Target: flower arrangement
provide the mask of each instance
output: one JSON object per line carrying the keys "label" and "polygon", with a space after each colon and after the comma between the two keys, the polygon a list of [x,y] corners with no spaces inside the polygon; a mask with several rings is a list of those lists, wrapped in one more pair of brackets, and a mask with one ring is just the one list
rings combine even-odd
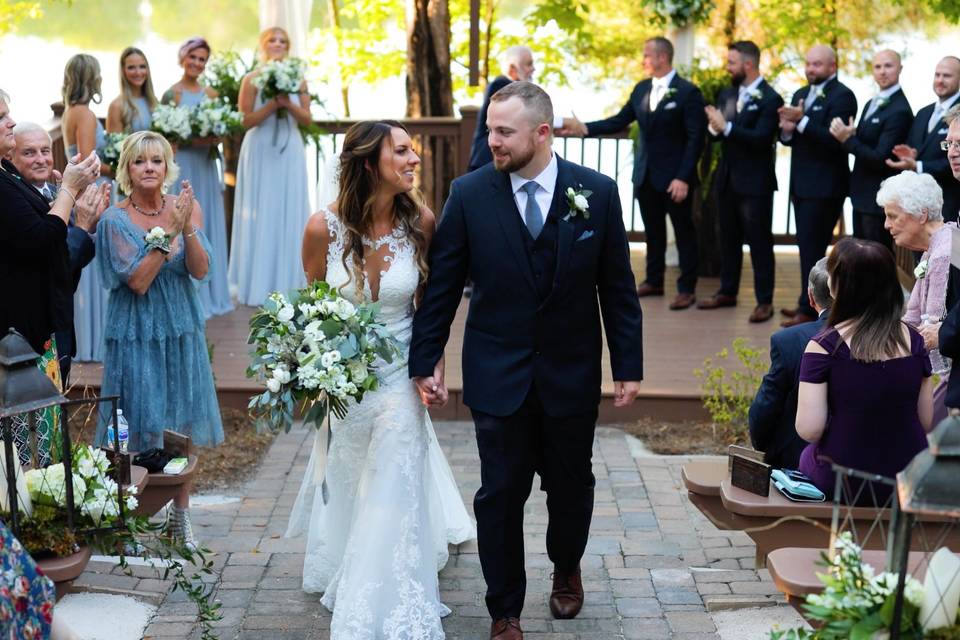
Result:
{"label": "flower arrangement", "polygon": [[191,108],[184,106],[178,106],[171,104],[159,104],[152,115],[151,129],[167,138],[172,144],[187,142],[192,136],[191,115]]}
{"label": "flower arrangement", "polygon": [[304,77],[305,65],[304,61],[295,57],[289,57],[282,60],[272,60],[258,67],[258,73],[252,80],[253,84],[259,91],[264,100],[271,100],[283,94],[299,93]]}
{"label": "flower arrangement", "polygon": [[191,131],[193,137],[204,138],[211,136],[222,137],[243,131],[243,116],[226,101],[219,100],[205,100],[191,109],[190,116]]}
{"label": "flower arrangement", "polygon": [[346,414],[349,401],[360,403],[366,392],[376,389],[379,384],[377,370],[381,363],[390,363],[399,352],[399,345],[377,318],[379,307],[374,303],[356,305],[341,296],[337,289],[322,281],[315,282],[287,296],[275,291],[250,321],[251,332],[247,343],[254,345],[251,364],[246,376],[264,379],[268,390],[251,398],[249,408],[257,417],[258,425],[283,426],[288,432],[292,424],[295,405],[299,402],[305,420],[319,427],[329,412],[342,419]]}
{"label": "flower arrangement", "polygon": [[129,134],[123,133],[108,133],[105,133],[105,143],[101,153],[101,159],[109,165],[114,175],[116,174],[123,142]]}
{"label": "flower arrangement", "polygon": [[[873,567],[863,562],[861,548],[854,543],[850,532],[842,532],[836,541],[834,558],[830,560],[824,553],[820,564],[828,569],[827,574],[818,574],[825,587],[823,593],[808,595],[803,607],[807,618],[819,628],[811,631],[804,629],[775,630],[770,633],[770,640],[837,640],[851,638],[871,639],[876,633],[889,628],[892,622],[898,579],[898,575],[888,572],[876,573]],[[917,580],[907,575],[904,592],[903,614],[900,625],[901,637],[908,638],[923,637],[919,616],[924,597],[924,588]]]}
{"label": "flower arrangement", "polygon": [[253,68],[253,64],[246,63],[236,51],[227,50],[213,54],[207,64],[204,75],[204,83],[216,92],[220,99],[229,104],[234,105],[238,102],[239,91],[242,78]]}
{"label": "flower arrangement", "polygon": [[569,211],[565,219],[575,217],[580,214],[586,221],[590,217],[588,197],[594,193],[590,190],[583,189],[582,185],[578,185],[578,188],[568,187],[565,192]]}

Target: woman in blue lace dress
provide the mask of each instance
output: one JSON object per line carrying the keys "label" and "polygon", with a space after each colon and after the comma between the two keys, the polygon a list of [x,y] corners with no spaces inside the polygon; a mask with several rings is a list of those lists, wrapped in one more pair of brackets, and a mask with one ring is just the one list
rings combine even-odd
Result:
{"label": "woman in blue lace dress", "polygon": [[144,53],[136,47],[127,47],[120,55],[120,76],[121,94],[110,103],[107,117],[106,130],[111,133],[130,133],[150,129],[153,112],[158,104],[153,88],[149,64]]}
{"label": "woman in blue lace dress", "polygon": [[[202,213],[187,182],[177,197],[163,193],[177,174],[169,143],[159,134],[146,131],[133,134],[124,141],[118,168],[118,184],[130,196],[102,214],[97,233],[97,259],[111,293],[106,327],[102,395],[120,395],[120,405],[129,424],[129,447],[135,451],[163,445],[163,429],[171,429],[190,436],[198,446],[218,445],[224,437],[204,331],[204,319],[196,284],[208,275],[210,247],[202,228]],[[147,234],[159,226],[167,241],[151,241]],[[105,425],[98,426],[97,443],[105,442]]]}
{"label": "woman in blue lace dress", "polygon": [[[179,145],[174,160],[180,170],[180,177],[190,182],[204,215],[204,230],[212,246],[210,261],[210,276],[200,289],[200,296],[206,316],[226,314],[233,310],[227,279],[227,242],[222,185],[218,161],[217,138],[210,138]],[[207,100],[215,100],[218,96],[215,90],[201,85],[200,80],[210,54],[210,47],[203,38],[194,37],[187,40],[179,50],[180,63],[184,71],[182,78],[163,94],[163,102],[193,107]],[[170,192],[177,192],[175,184]]]}
{"label": "woman in blue lace dress", "polygon": [[[70,59],[65,67],[62,91],[63,101],[66,106],[62,119],[62,133],[68,160],[79,152],[84,159],[95,150],[101,157],[104,144],[104,127],[90,108],[90,103],[98,104],[101,100],[101,77],[99,64],[93,56],[86,54],[77,54]],[[80,361],[100,361],[107,302],[107,293],[102,284],[99,268],[94,262],[84,268],[74,297],[74,316],[76,341],[74,359]],[[109,180],[110,170],[108,165],[102,164],[100,182]]]}
{"label": "woman in blue lace dress", "polygon": [[[259,73],[256,69],[242,79],[237,106],[243,115],[243,124],[247,129],[239,155],[229,263],[229,283],[236,287],[239,303],[254,306],[261,305],[274,290],[286,291],[306,285],[303,270],[294,257],[299,254],[303,232],[310,214],[305,148],[297,126],[311,123],[310,100],[305,81],[301,85],[299,92],[265,100],[252,81]],[[289,37],[281,28],[269,28],[260,35],[261,61],[283,60],[289,54]]]}

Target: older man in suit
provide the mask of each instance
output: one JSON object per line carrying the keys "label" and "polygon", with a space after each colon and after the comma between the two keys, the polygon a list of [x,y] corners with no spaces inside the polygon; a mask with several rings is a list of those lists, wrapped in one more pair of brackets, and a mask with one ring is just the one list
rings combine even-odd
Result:
{"label": "older man in suit", "polygon": [[807,443],[797,434],[795,427],[800,366],[802,355],[810,339],[824,328],[831,301],[825,257],[818,260],[810,271],[807,292],[809,305],[817,311],[819,317],[814,321],[783,329],[771,336],[770,345],[771,366],[763,379],[749,411],[749,433],[754,448],[765,453],[764,462],[776,467],[797,469],[800,455]]}
{"label": "older man in suit", "polygon": [[[73,316],[73,294],[76,290],[82,269],[92,261],[95,253],[94,241],[91,236],[95,233],[100,214],[109,200],[92,209],[86,206],[86,201],[82,198],[75,210],[75,220],[68,225],[66,237],[72,288],[59,290],[57,298],[60,319],[55,333],[63,383],[68,384],[72,358],[76,352]],[[13,128],[16,146],[12,153],[12,164],[24,182],[38,191],[47,202],[53,202],[57,194],[57,180],[59,176],[53,167],[52,143],[49,134],[38,124],[22,121]],[[109,187],[105,186],[100,193],[100,198],[109,197]]]}
{"label": "older man in suit", "polygon": [[[790,106],[784,106],[780,111],[780,141],[791,148],[790,194],[795,213],[801,272],[801,284],[805,287],[811,267],[825,252],[831,240],[834,228],[843,211],[843,203],[849,192],[850,173],[846,150],[829,132],[831,120],[838,117],[844,122],[852,121],[857,111],[857,101],[852,91],[837,79],[837,56],[831,47],[817,44],[808,51],[805,58],[805,73],[808,85],[798,90],[792,98]],[[783,326],[816,320],[816,312],[808,303],[807,296],[803,293],[799,296],[797,308],[781,310],[788,319]]]}
{"label": "older man in suit", "polygon": [[584,125],[575,119],[564,119],[566,129],[580,135],[601,135],[622,131],[635,121],[640,125],[634,159],[633,184],[646,234],[647,248],[645,281],[638,286],[638,296],[662,296],[664,292],[665,258],[667,240],[666,217],[670,217],[676,237],[681,272],[677,282],[678,293],[670,305],[671,310],[686,309],[694,304],[698,267],[698,253],[695,230],[692,219],[692,195],[698,181],[697,164],[705,142],[706,124],[703,95],[696,86],[678,75],[672,64],[674,49],[670,41],[660,36],[646,40],[643,50],[643,68],[651,76],[635,86],[627,102],[616,115]]}
{"label": "older man in suit", "polygon": [[960,210],[960,182],[954,179],[950,166],[940,146],[948,135],[948,124],[943,117],[950,109],[960,103],[960,58],[949,56],[942,59],[936,67],[933,88],[938,100],[917,112],[905,144],[894,146],[893,154],[897,157],[886,162],[894,170],[913,170],[919,173],[929,173],[935,178],[943,191],[944,201],[942,213],[945,221],[957,221]]}
{"label": "older man in suit", "polygon": [[[880,92],[865,105],[859,124],[854,128],[852,121],[844,121],[838,117],[830,123],[830,132],[855,159],[850,191],[856,229],[858,219],[862,228],[866,225],[884,224],[884,210],[875,202],[881,181],[897,172],[885,162],[893,157],[892,152],[896,145],[901,144],[906,140],[913,118],[912,110],[899,84],[901,66],[899,53],[889,50],[877,52],[873,60],[873,75]],[[880,240],[892,250],[893,240],[886,228],[881,232],[874,229],[868,235],[878,235]]]}
{"label": "older man in suit", "polygon": [[745,238],[749,245],[754,273],[754,285],[757,304],[749,318],[749,322],[763,322],[772,318],[772,302],[774,287],[774,263],[772,229],[773,192],[778,188],[775,172],[775,145],[778,127],[778,111],[784,101],[759,73],[760,50],[752,41],[738,41],[729,46],[726,65],[733,84],[719,93],[717,106],[705,106],[709,132],[713,139],[722,142],[722,156],[714,178],[714,187],[718,192],[721,236],[721,287],[716,294],[697,303],[702,310],[736,305],[742,267],[742,245]]}

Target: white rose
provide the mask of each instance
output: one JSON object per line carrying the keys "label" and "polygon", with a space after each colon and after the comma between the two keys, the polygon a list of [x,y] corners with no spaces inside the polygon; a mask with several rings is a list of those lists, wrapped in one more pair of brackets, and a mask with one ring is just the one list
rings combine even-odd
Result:
{"label": "white rose", "polygon": [[273,393],[278,393],[281,387],[280,381],[275,378],[271,378],[266,381],[267,388]]}
{"label": "white rose", "polygon": [[572,187],[568,187],[566,191],[566,195],[571,198],[574,198],[576,195],[575,191]]}
{"label": "white rose", "polygon": [[341,360],[341,356],[340,352],[336,350],[332,350],[324,353],[321,357],[321,363],[324,368],[328,369]]}
{"label": "white rose", "polygon": [[574,204],[577,209],[582,210],[586,210],[588,207],[588,201],[586,197],[578,193],[574,198]]}
{"label": "white rose", "polygon": [[277,314],[278,319],[282,322],[287,322],[291,320],[294,316],[294,310],[292,306],[288,305],[283,305],[280,309]]}
{"label": "white rose", "polygon": [[364,362],[360,361],[353,361],[348,364],[347,367],[353,380],[357,382],[363,382],[368,376],[368,371]]}
{"label": "white rose", "polygon": [[289,371],[284,368],[279,367],[273,370],[273,379],[278,381],[281,384],[285,384],[289,382],[291,378]]}

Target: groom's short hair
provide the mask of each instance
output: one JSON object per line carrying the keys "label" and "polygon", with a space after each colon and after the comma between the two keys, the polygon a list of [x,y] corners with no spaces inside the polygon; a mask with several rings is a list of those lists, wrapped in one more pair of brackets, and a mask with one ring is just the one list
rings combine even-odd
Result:
{"label": "groom's short hair", "polygon": [[741,55],[742,59],[752,61],[755,67],[759,68],[761,53],[759,48],[754,42],[747,40],[740,41],[736,41],[729,45],[729,50],[737,51]]}
{"label": "groom's short hair", "polygon": [[491,96],[491,102],[502,102],[514,97],[520,98],[526,109],[531,112],[537,124],[546,123],[552,126],[553,120],[553,111],[552,102],[549,96],[544,90],[534,83],[525,81],[515,81],[505,86]]}

